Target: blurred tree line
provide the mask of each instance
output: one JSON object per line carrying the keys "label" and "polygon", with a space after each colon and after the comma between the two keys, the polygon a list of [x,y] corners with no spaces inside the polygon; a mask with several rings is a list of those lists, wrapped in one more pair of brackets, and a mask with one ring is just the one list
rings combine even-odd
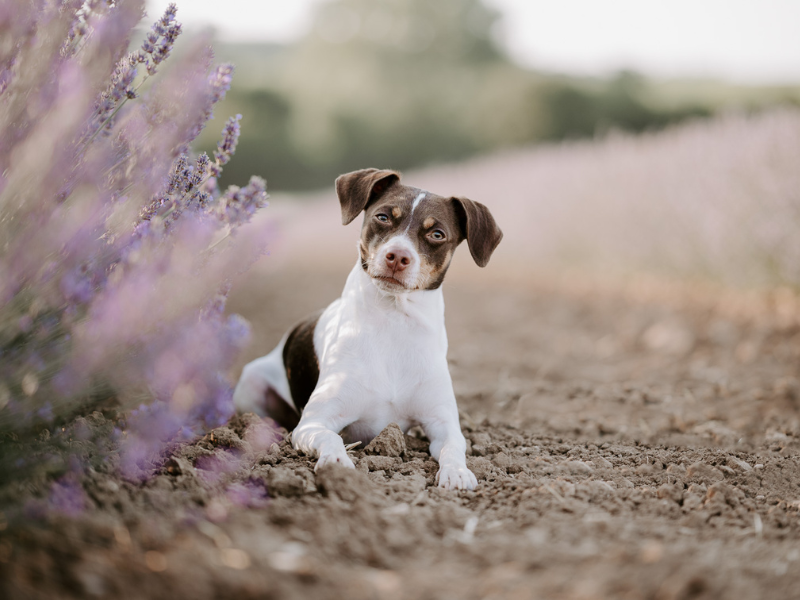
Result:
{"label": "blurred tree line", "polygon": [[[219,56],[237,65],[232,89],[218,114],[242,113],[242,133],[236,158],[226,169],[222,183],[241,181],[254,172],[267,174],[270,190],[308,190],[330,185],[337,174],[369,166],[403,169],[438,162],[452,161],[498,149],[535,142],[595,136],[611,129],[639,132],[685,119],[710,115],[719,104],[682,94],[665,103],[657,86],[635,73],[623,72],[610,79],[581,79],[529,71],[514,65],[495,43],[492,33],[500,15],[477,0],[337,0],[319,5],[310,34],[293,45],[243,44],[217,45]],[[203,149],[211,149],[218,133],[212,123],[199,142]]]}

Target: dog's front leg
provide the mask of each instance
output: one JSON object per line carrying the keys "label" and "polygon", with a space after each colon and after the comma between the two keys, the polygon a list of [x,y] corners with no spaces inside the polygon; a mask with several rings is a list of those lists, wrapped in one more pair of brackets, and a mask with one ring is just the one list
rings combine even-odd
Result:
{"label": "dog's front leg", "polygon": [[326,385],[317,387],[303,411],[302,418],[292,434],[292,443],[294,448],[307,454],[319,457],[314,471],[325,465],[337,463],[346,467],[355,468],[353,462],[347,454],[342,438],[338,433],[357,419],[351,417],[353,411],[348,409],[340,399],[339,395],[333,397],[326,393]]}
{"label": "dog's front leg", "polygon": [[475,476],[468,468],[466,464],[466,442],[460,428],[455,397],[442,406],[427,418],[422,420],[421,425],[431,442],[430,447],[431,456],[438,461],[440,467],[436,477],[437,486],[447,489],[461,489],[472,490],[477,487],[477,480]]}

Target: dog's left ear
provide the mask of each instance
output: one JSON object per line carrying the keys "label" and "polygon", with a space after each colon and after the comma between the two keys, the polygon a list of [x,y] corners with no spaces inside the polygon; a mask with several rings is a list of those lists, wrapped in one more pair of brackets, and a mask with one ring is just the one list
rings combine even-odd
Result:
{"label": "dog's left ear", "polygon": [[460,197],[453,197],[452,199],[457,213],[462,234],[462,238],[467,240],[470,252],[474,260],[479,267],[485,267],[494,251],[502,239],[503,233],[497,225],[488,208],[481,203]]}
{"label": "dog's left ear", "polygon": [[372,201],[378,198],[392,185],[399,180],[400,176],[397,172],[389,170],[381,170],[370,168],[341,175],[335,181],[336,192],[340,202],[342,214],[342,224],[346,225],[353,221],[368,205]]}

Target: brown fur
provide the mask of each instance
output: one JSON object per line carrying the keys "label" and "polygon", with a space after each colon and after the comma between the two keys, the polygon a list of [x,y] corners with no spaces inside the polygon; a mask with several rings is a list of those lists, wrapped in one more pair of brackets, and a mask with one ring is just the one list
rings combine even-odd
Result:
{"label": "brown fur", "polygon": [[319,376],[319,365],[313,342],[315,328],[323,311],[319,311],[296,326],[289,334],[283,349],[283,359],[292,399],[298,411],[302,412],[317,384]]}
{"label": "brown fur", "polygon": [[486,266],[493,252],[499,244],[503,236],[488,208],[481,203],[461,197],[451,198],[456,206],[461,227],[467,240],[472,257],[478,266],[482,267]]}
{"label": "brown fur", "polygon": [[[421,259],[419,289],[436,289],[441,285],[456,247],[466,238],[474,261],[483,268],[488,262],[490,257],[502,238],[502,233],[488,209],[480,203],[464,198],[444,197],[429,193],[412,214],[413,200],[422,190],[400,184],[397,171],[366,169],[340,176],[336,183],[344,223],[350,223],[361,209],[365,211],[359,247],[363,269],[368,270],[369,261],[379,246],[393,235],[406,230],[416,246]],[[439,242],[430,236],[437,230],[445,234],[445,239]],[[376,215],[387,215],[387,223],[377,220]]]}
{"label": "brown fur", "polygon": [[336,179],[335,185],[342,212],[342,221],[345,226],[353,221],[372,201],[380,196],[399,179],[399,174],[395,171],[372,169],[366,169],[342,175]]}

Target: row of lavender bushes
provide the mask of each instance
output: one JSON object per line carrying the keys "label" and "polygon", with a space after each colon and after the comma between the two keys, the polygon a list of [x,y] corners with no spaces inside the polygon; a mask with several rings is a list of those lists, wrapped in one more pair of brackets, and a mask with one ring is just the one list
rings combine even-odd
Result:
{"label": "row of lavender bushes", "polygon": [[[263,253],[263,243],[243,226],[266,201],[265,180],[254,176],[245,187],[219,191],[215,181],[234,151],[239,133],[238,116],[228,120],[214,156],[192,154],[189,146],[212,116],[213,107],[229,89],[233,70],[231,65],[214,65],[211,50],[202,39],[165,64],[181,31],[173,4],[147,33],[143,42],[130,53],[135,27],[145,14],[142,0],[13,0],[0,6],[0,457],[0,479],[29,471],[40,457],[26,451],[27,444],[67,432],[106,448],[120,449],[120,467],[131,477],[144,476],[166,444],[186,439],[226,421],[232,415],[231,389],[224,373],[249,336],[248,324],[239,316],[224,316],[225,297],[233,279]],[[68,420],[100,408],[120,408],[120,418],[96,440],[97,432],[71,429]]]}
{"label": "row of lavender bushes", "polygon": [[[643,284],[647,281],[682,282],[754,297],[762,293],[791,297],[800,292],[800,249],[796,232],[800,218],[800,108],[789,106],[762,112],[728,114],[678,125],[662,131],[634,135],[614,132],[599,139],[529,147],[414,174],[416,184],[427,189],[459,189],[472,198],[486,199],[505,234],[487,273],[563,281]],[[457,254],[451,278],[461,269]]]}

